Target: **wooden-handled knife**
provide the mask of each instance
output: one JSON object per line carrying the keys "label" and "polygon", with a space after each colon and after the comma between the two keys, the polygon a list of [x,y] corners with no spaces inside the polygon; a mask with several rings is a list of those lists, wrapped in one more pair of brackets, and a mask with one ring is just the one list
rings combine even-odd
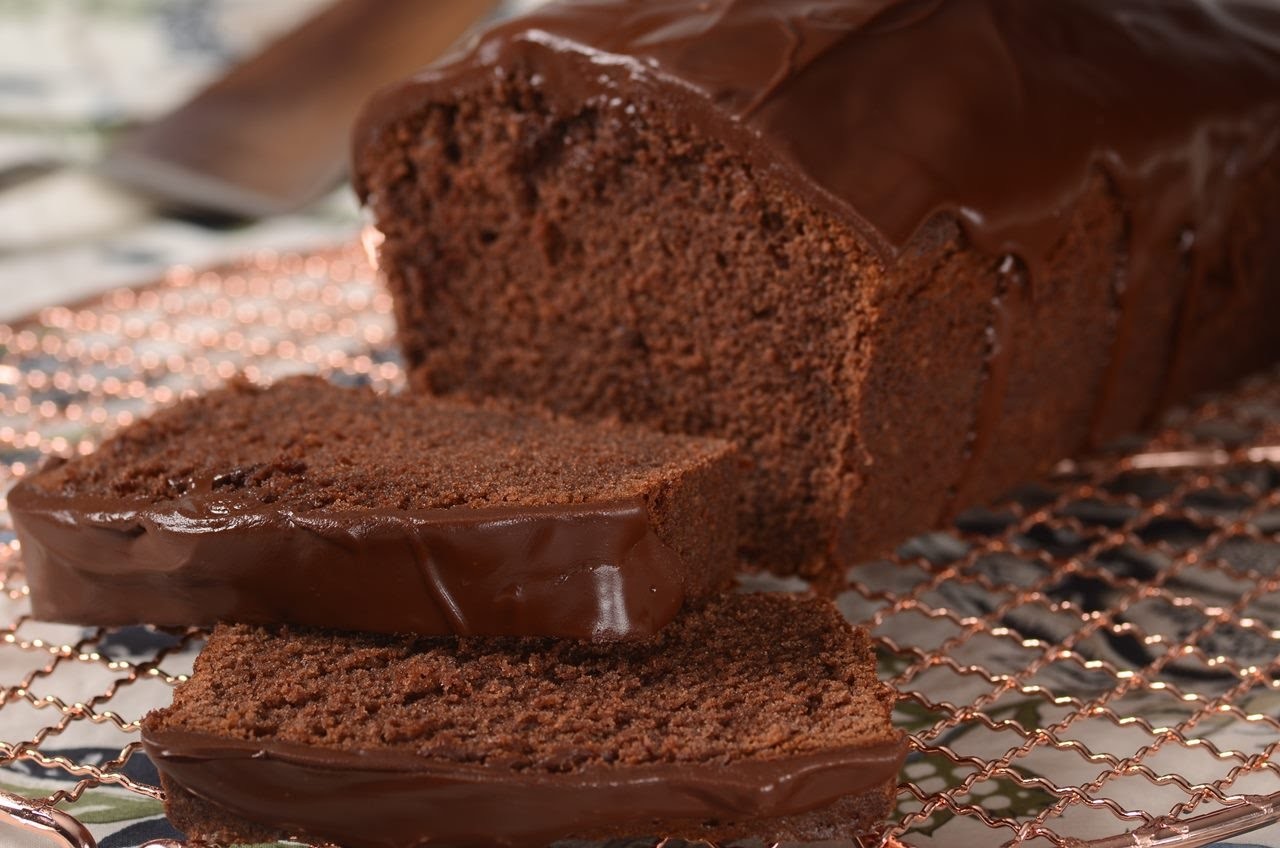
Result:
{"label": "wooden-handled knife", "polygon": [[494,10],[495,0],[339,0],[252,58],[236,67],[179,109],[123,138],[109,153],[101,168],[106,175],[171,208],[250,217],[266,216],[297,208],[333,189],[345,171],[351,126],[364,101],[379,87],[408,75],[439,56],[470,27]]}

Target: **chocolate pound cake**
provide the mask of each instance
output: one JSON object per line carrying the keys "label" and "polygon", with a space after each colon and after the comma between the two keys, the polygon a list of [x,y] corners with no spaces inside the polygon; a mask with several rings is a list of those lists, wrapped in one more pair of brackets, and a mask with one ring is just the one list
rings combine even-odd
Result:
{"label": "chocolate pound cake", "polygon": [[482,35],[436,66],[374,98],[355,132],[354,180],[382,232],[381,261],[395,299],[401,341],[415,387],[440,394],[536,399],[570,415],[613,415],[668,431],[718,435],[739,441],[757,469],[742,491],[746,553],[780,570],[811,570],[871,553],[1026,478],[1060,458],[1140,425],[1159,408],[1280,357],[1280,156],[1280,5],[1242,0],[559,0]]}
{"label": "chocolate pound cake", "polygon": [[218,843],[265,842],[289,836],[331,841],[350,848],[407,848],[414,845],[543,847],[558,839],[663,836],[716,840],[755,836],[769,841],[846,838],[875,829],[888,814],[905,752],[904,739],[890,726],[891,692],[878,681],[866,631],[852,629],[829,602],[778,595],[732,595],[685,615],[652,639],[611,646],[540,639],[420,639],[222,625],[216,630],[170,707],[151,714],[143,721],[143,745],[162,775],[168,816],[189,837]]}
{"label": "chocolate pound cake", "polygon": [[671,436],[610,424],[581,425],[554,417],[336,387],[318,378],[293,378],[263,390],[243,383],[173,406],[120,432],[94,453],[46,468],[16,485],[7,499],[25,560],[34,613],[39,618],[89,625],[202,625],[222,621],[297,624],[382,632],[536,635],[607,640],[651,635],[673,618],[686,601],[698,601],[724,588],[734,567],[736,458],[727,442]]}

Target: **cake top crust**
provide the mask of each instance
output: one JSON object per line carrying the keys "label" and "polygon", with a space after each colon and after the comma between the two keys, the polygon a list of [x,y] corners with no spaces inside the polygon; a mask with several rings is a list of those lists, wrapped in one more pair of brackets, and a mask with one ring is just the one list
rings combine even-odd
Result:
{"label": "cake top crust", "polygon": [[648,91],[693,125],[710,125],[713,136],[738,132],[756,161],[853,224],[888,261],[940,212],[956,215],[976,245],[994,254],[1014,253],[1035,266],[1056,240],[1095,166],[1106,168],[1122,195],[1154,198],[1152,217],[1174,216],[1200,242],[1218,239],[1234,196],[1253,169],[1274,152],[1280,133],[1280,5],[1262,0],[711,0],[695,4],[680,0],[558,0],[480,35],[432,68],[374,98],[356,130],[356,154],[382,130],[429,99],[462,90],[478,78],[524,66],[550,95],[603,103]]}

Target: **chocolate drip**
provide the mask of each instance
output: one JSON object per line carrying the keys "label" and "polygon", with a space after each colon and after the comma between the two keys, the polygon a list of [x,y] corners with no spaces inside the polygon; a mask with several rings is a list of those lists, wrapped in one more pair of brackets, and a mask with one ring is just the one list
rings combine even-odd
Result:
{"label": "chocolate drip", "polygon": [[1132,304],[1140,298],[1130,280],[1141,282],[1152,279],[1152,275],[1131,275],[1129,258],[1127,253],[1119,257],[1112,280],[1110,314],[1113,322],[1111,342],[1102,379],[1089,420],[1088,442],[1090,447],[1099,446],[1108,432],[1107,413],[1116,399],[1125,354],[1129,351],[1137,317]]}
{"label": "chocolate drip", "polygon": [[1004,258],[997,272],[999,281],[996,292],[991,301],[991,319],[986,329],[987,347],[973,427],[970,432],[961,476],[954,487],[938,523],[942,524],[954,516],[957,510],[970,502],[967,491],[974,472],[987,458],[1007,400],[1009,379],[1013,364],[1013,329],[1023,308],[1023,301],[1029,297],[1029,281],[1022,264],[1011,255]]}
{"label": "chocolate drip", "polygon": [[397,848],[413,845],[536,847],[594,829],[634,826],[638,836],[650,831],[653,821],[736,821],[801,813],[892,781],[901,768],[907,750],[904,741],[774,759],[745,760],[729,764],[660,764],[587,769],[571,773],[520,772],[500,767],[433,761],[410,752],[345,750],[266,740],[246,741],[180,731],[150,732],[144,728],[143,747],[161,772],[189,792],[243,818],[355,848]]}
{"label": "chocolate drip", "polygon": [[599,640],[642,637],[656,632],[676,615],[686,598],[679,557],[657,538],[642,498],[603,503],[397,511],[391,510],[297,513],[220,497],[210,485],[196,484],[178,503],[130,507],[117,501],[49,496],[20,485],[10,493],[9,502],[27,566],[36,617],[110,626],[145,621],[161,625],[208,625],[220,621],[279,622],[378,632],[411,632],[432,635],[540,635]]}

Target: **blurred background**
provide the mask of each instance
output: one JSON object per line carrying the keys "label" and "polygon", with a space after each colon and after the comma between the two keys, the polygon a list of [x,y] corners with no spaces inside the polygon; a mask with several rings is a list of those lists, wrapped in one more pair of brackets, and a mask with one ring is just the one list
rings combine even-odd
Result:
{"label": "blurred background", "polygon": [[[73,300],[113,286],[147,281],[174,264],[202,266],[260,249],[301,250],[354,238],[361,222],[358,204],[339,174],[325,175],[320,191],[283,191],[280,207],[248,214],[198,208],[175,208],[167,187],[139,192],[136,178],[167,171],[163,159],[198,160],[200,172],[212,149],[219,180],[239,181],[238,169],[256,164],[285,171],[316,146],[316,158],[335,161],[332,144],[345,146],[348,118],[322,106],[337,99],[332,90],[345,84],[377,88],[372,79],[389,68],[361,65],[360,34],[387,42],[378,25],[408,33],[396,61],[416,68],[433,58],[439,41],[483,20],[535,5],[536,0],[221,0],[0,0],[0,321],[10,321],[42,306]],[[291,105],[314,99],[326,119],[341,122],[341,139],[333,142],[333,127],[245,139],[219,136],[269,126],[280,110],[244,110],[264,86]],[[300,28],[311,27],[307,41],[279,50],[232,86],[234,97],[221,97],[198,112],[172,113],[204,89],[226,84],[227,75]],[[255,144],[283,152],[283,161],[235,153]],[[178,173],[183,192],[202,191],[204,176]],[[389,18],[409,15],[425,29],[416,35]],[[167,132],[146,134],[145,127],[166,126]],[[130,148],[143,157],[119,155]]]}

